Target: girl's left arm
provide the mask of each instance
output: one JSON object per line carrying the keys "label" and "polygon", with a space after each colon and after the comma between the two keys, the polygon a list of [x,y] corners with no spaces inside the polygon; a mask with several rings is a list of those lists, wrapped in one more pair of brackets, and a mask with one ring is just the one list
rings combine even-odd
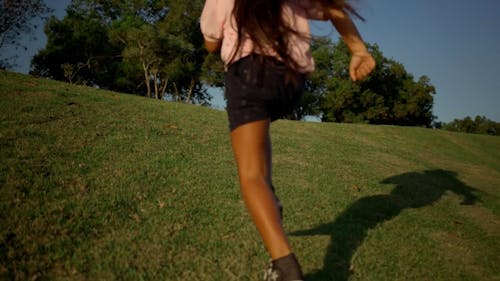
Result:
{"label": "girl's left arm", "polygon": [[355,25],[350,17],[345,10],[336,8],[330,8],[327,12],[327,16],[335,27],[350,50],[352,55],[349,72],[352,80],[354,81],[358,81],[363,79],[371,73],[375,67],[375,61],[367,49]]}

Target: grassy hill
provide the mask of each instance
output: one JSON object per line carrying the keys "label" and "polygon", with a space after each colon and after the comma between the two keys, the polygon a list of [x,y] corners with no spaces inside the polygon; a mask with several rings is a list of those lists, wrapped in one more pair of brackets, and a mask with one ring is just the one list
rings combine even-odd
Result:
{"label": "grassy hill", "polygon": [[[0,72],[0,280],[260,280],[268,258],[239,196],[236,170],[230,148],[226,113],[197,106],[159,101],[4,72]],[[285,206],[285,226],[309,280],[499,280],[500,248],[500,137],[472,135],[420,128],[279,121],[272,126],[274,150],[274,183]]]}

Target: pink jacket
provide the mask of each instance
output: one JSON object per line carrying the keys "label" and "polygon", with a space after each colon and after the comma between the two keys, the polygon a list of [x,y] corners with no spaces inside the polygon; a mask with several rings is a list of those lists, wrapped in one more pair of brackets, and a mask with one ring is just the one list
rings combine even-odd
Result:
{"label": "pink jacket", "polygon": [[[235,50],[237,41],[237,34],[235,21],[232,12],[235,0],[206,0],[205,5],[200,20],[201,30],[204,36],[205,40],[212,42],[222,40],[221,53],[221,57],[227,69],[234,52],[236,52],[233,62],[252,53],[253,49],[253,42],[248,38],[244,36],[241,43],[239,50]],[[290,35],[292,44],[291,49],[291,55],[301,68],[297,70],[303,73],[308,73],[314,71],[314,61],[310,52],[310,31],[308,19],[314,19],[325,20],[325,15],[322,7],[307,0],[287,0],[283,7],[283,15],[285,19],[290,25],[294,29],[305,36]],[[267,51],[264,55],[276,56],[275,52],[271,51]]]}

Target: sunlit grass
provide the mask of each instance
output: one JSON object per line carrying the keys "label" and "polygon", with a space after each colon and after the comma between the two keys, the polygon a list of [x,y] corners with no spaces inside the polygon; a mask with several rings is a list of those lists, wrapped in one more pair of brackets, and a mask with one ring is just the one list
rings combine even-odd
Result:
{"label": "sunlit grass", "polygon": [[[225,113],[203,107],[158,101],[8,73],[0,73],[0,280],[260,280],[268,258],[239,196]],[[285,226],[309,280],[499,280],[499,234],[500,138],[481,135],[470,135],[420,128],[279,121],[272,127],[274,150],[274,182],[285,207]]]}

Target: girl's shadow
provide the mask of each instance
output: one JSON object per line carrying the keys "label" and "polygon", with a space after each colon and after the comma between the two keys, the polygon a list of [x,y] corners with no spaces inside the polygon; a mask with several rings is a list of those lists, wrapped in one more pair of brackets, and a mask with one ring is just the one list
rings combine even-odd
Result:
{"label": "girl's shadow", "polygon": [[319,235],[331,235],[331,242],[325,255],[323,268],[318,271],[306,276],[306,280],[313,281],[327,280],[346,281],[350,275],[350,262],[353,254],[366,237],[368,231],[378,225],[395,217],[403,210],[407,208],[418,208],[432,204],[440,199],[446,191],[451,191],[464,197],[462,204],[473,204],[478,199],[473,193],[473,188],[469,187],[456,178],[456,173],[443,170],[430,170],[420,173],[414,172],[402,174],[385,179],[380,183],[389,184],[395,184],[396,186],[389,195],[378,195],[361,198],[350,205],[346,210],[339,214],[333,222],[320,225],[312,229],[296,231],[290,234],[296,236]]}

